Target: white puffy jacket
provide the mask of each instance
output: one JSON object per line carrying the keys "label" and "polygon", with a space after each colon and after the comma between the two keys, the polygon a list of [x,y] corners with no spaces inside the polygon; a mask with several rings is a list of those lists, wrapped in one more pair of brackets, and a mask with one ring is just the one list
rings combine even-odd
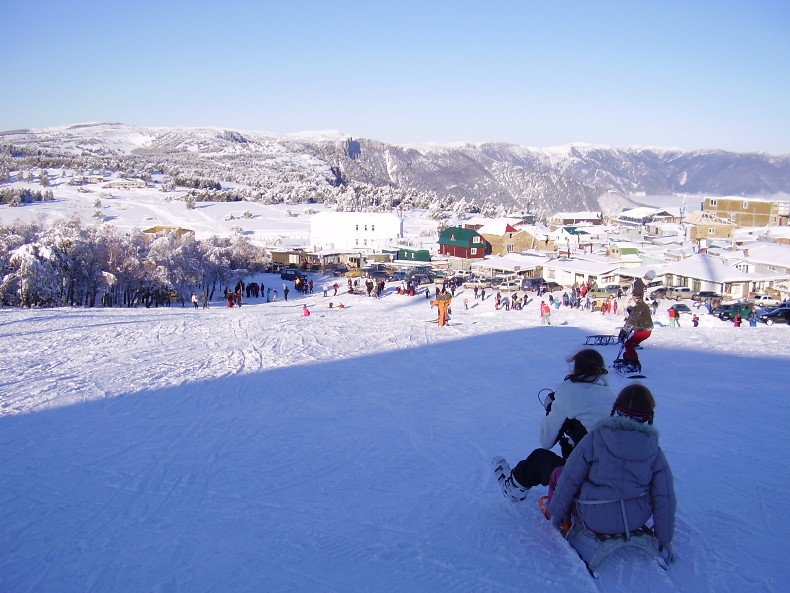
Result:
{"label": "white puffy jacket", "polygon": [[550,413],[544,418],[541,427],[539,440],[542,448],[550,449],[556,444],[561,429],[566,419],[578,419],[589,432],[597,422],[609,416],[615,401],[616,396],[609,386],[605,378],[601,377],[597,382],[592,383],[564,381],[555,391],[555,399],[552,404]]}

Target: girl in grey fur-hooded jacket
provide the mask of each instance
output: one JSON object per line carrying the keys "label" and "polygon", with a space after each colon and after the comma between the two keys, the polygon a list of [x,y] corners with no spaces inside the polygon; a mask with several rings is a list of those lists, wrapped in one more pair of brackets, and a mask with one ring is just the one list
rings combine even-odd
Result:
{"label": "girl in grey fur-hooded jacket", "polygon": [[[625,388],[612,409],[612,416],[598,422],[592,432],[588,433],[575,448],[565,464],[550,501],[548,510],[556,525],[573,510],[574,520],[581,521],[588,530],[598,534],[620,534],[633,531],[643,526],[652,515],[654,522],[653,528],[658,541],[665,546],[670,544],[674,534],[674,520],[676,504],[672,474],[665,456],[658,444],[658,433],[652,425],[652,404],[649,410],[634,411],[619,405]],[[635,385],[647,392],[647,387]]]}

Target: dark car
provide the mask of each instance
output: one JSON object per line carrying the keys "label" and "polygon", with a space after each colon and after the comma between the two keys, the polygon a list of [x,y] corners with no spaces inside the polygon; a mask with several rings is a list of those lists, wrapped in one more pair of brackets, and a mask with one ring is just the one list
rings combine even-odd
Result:
{"label": "dark car", "polygon": [[301,274],[301,270],[294,268],[286,268],[280,271],[280,276],[282,280],[293,281]]}
{"label": "dark car", "polygon": [[339,266],[333,269],[333,276],[338,277],[346,276],[344,275],[349,271],[348,267],[344,266]]}
{"label": "dark car", "polygon": [[727,304],[721,304],[716,307],[712,309],[711,314],[717,317],[721,318],[723,313],[733,307],[735,303],[731,303]]}
{"label": "dark car", "polygon": [[760,314],[757,318],[757,320],[764,323],[769,326],[778,323],[790,324],[790,306],[780,306]]}
{"label": "dark car", "polygon": [[654,290],[649,294],[650,298],[654,300],[661,299],[666,297],[667,289],[668,288],[662,287]]}
{"label": "dark car", "polygon": [[429,275],[425,274],[411,274],[408,280],[410,283],[423,284],[429,284],[433,282],[433,279]]}
{"label": "dark car", "polygon": [[554,292],[563,290],[563,286],[555,282],[545,282],[545,292],[549,293],[550,292]]}
{"label": "dark car", "polygon": [[397,271],[387,276],[387,281],[393,282],[396,281],[404,281],[408,279],[408,274],[404,271]]}
{"label": "dark car", "polygon": [[673,305],[669,308],[674,310],[679,314],[683,313],[684,314],[691,314],[692,312],[690,308],[685,304],[681,303],[678,303]]}
{"label": "dark car", "polygon": [[703,302],[715,300],[721,300],[722,296],[717,293],[713,291],[701,291],[696,293],[692,296],[692,300],[697,301]]}
{"label": "dark car", "polygon": [[546,284],[546,281],[541,277],[532,277],[524,279],[524,290],[531,291],[537,291],[540,286]]}
{"label": "dark car", "polygon": [[746,319],[751,314],[755,307],[753,303],[744,302],[732,304],[718,316],[723,320],[728,321],[734,319],[736,315],[740,314],[742,319]]}

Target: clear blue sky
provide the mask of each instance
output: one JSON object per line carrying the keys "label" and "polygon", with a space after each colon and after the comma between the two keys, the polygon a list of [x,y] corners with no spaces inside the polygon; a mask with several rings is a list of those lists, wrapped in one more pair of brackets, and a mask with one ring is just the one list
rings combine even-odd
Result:
{"label": "clear blue sky", "polygon": [[616,146],[660,146],[790,154],[790,0],[699,1],[513,0],[332,1],[294,0],[151,2],[4,0],[0,5],[3,28],[3,89],[0,95],[0,130],[105,121],[151,126],[211,126],[287,133],[309,130],[338,130],[351,135],[394,143],[506,141],[531,146],[550,146],[578,142]]}

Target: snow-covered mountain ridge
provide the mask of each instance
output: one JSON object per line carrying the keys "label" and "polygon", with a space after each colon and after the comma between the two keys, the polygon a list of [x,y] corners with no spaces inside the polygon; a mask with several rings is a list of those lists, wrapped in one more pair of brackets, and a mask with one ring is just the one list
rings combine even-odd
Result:
{"label": "snow-covered mountain ridge", "polygon": [[744,154],[715,150],[689,151],[673,148],[610,147],[587,145],[540,148],[501,143],[411,146],[392,145],[370,139],[353,138],[340,132],[306,132],[287,135],[216,128],[153,128],[114,123],[93,123],[49,128],[0,132],[0,174],[30,166],[139,171],[160,171],[209,178],[256,188],[271,188],[286,185],[303,198],[321,202],[330,188],[353,188],[361,198],[376,203],[381,191],[417,196],[437,196],[446,202],[465,201],[478,207],[490,204],[536,212],[600,209],[599,197],[612,192],[625,196],[637,194],[739,195],[750,196],[790,193],[790,155]]}

